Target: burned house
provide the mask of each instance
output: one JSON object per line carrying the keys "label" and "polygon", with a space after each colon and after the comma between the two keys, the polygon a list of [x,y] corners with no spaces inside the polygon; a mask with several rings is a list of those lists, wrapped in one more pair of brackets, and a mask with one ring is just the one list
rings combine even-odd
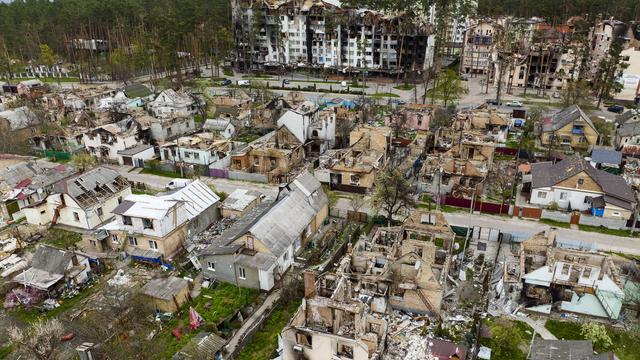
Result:
{"label": "burned house", "polygon": [[[83,135],[83,142],[87,152],[101,160],[113,162],[123,165],[124,161],[121,152],[135,147],[141,144],[146,139],[143,133],[146,128],[139,123],[131,116],[126,116],[125,118],[117,122],[100,126],[89,131]],[[143,160],[150,160],[155,154],[151,150]]]}
{"label": "burned house", "polygon": [[347,276],[335,274],[324,274],[318,278],[314,272],[305,272],[305,296],[302,304],[282,333],[283,346],[281,355],[284,360],[305,359],[316,360],[333,358],[361,360],[375,360],[382,359],[385,347],[387,331],[387,322],[382,315],[373,313],[367,304],[361,300],[360,290],[354,282]]}
{"label": "burned house", "polygon": [[380,227],[371,237],[363,236],[347,248],[347,254],[340,262],[334,273],[325,273],[318,277],[314,271],[308,271],[304,273],[305,297],[302,304],[282,333],[283,345],[281,354],[284,359],[325,359],[329,358],[352,359],[385,359],[388,344],[393,342],[388,336],[390,316],[394,311],[440,317],[443,295],[447,287],[446,280],[450,259],[443,245],[452,246],[453,235],[442,214],[417,212],[404,225],[396,227]]}
{"label": "burned house", "polygon": [[624,295],[620,282],[619,273],[610,256],[597,253],[556,247],[554,233],[545,234],[541,233],[521,243],[520,249],[519,264],[514,264],[508,276],[512,278],[520,277],[523,286],[522,295],[522,301],[527,311],[546,314],[556,311],[575,313],[588,316],[606,318],[614,320],[618,319],[622,306]]}
{"label": "burned house", "polygon": [[232,152],[230,170],[261,174],[265,176],[268,182],[279,183],[288,181],[294,177],[296,168],[301,165],[305,155],[303,145],[293,133],[286,127],[282,126],[250,143],[245,147]]}
{"label": "burned house", "polygon": [[460,198],[470,198],[473,193],[481,194],[483,190],[483,181],[487,176],[493,165],[493,160],[495,149],[495,144],[481,141],[473,137],[455,144],[443,154],[428,155],[425,160],[420,171],[420,175],[423,185],[427,191],[437,194],[448,194]]}
{"label": "burned house", "polygon": [[320,111],[320,107],[309,101],[305,101],[294,109],[289,109],[278,119],[277,124],[279,127],[284,126],[304,145],[307,154],[321,154],[335,146],[336,118],[336,114],[333,110]]}

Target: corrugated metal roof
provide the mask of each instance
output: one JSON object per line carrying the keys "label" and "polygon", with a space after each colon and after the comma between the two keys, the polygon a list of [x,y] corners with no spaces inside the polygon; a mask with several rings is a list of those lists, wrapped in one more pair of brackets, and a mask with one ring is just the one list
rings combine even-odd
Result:
{"label": "corrugated metal roof", "polygon": [[199,180],[195,180],[184,187],[168,195],[162,196],[162,198],[183,201],[188,215],[188,219],[191,220],[220,201],[220,197],[208,186]]}
{"label": "corrugated metal roof", "polygon": [[222,204],[223,208],[240,211],[244,210],[249,204],[257,199],[257,198],[263,194],[253,190],[241,189],[236,189],[226,198]]}
{"label": "corrugated metal roof", "polygon": [[120,150],[117,152],[119,155],[130,156],[135,155],[148,149],[153,147],[152,145],[144,144],[141,144],[128,148],[124,150]]}
{"label": "corrugated metal roof", "polygon": [[616,151],[612,149],[604,148],[593,148],[591,156],[591,161],[600,164],[612,164],[617,165],[621,164],[622,160],[622,154],[620,151]]}
{"label": "corrugated metal roof", "polygon": [[588,340],[545,340],[537,338],[534,341],[531,347],[531,351],[530,360],[551,360],[582,359],[588,359],[593,353],[592,341]]}
{"label": "corrugated metal roof", "polygon": [[139,195],[133,194],[126,197],[126,199],[117,207],[113,211],[114,214],[123,215],[140,218],[155,219],[159,220],[163,218],[171,208],[172,209],[176,204],[182,202],[178,200],[167,199],[150,195]]}

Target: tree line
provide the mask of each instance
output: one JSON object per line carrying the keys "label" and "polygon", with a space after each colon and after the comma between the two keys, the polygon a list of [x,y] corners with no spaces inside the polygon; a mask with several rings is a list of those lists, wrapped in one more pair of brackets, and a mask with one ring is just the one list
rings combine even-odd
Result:
{"label": "tree line", "polygon": [[[74,64],[74,71],[90,79],[98,74],[110,74],[115,80],[125,80],[140,73],[153,74],[167,71],[176,73],[177,77],[181,77],[181,69],[187,63],[196,67],[204,61],[220,63],[230,51],[232,42],[230,19],[230,4],[227,0],[17,0],[10,3],[0,3],[0,73],[10,73],[18,71],[26,64],[50,65],[63,62]],[[91,40],[101,40],[98,45]]]}
{"label": "tree line", "polygon": [[570,18],[574,16],[595,16],[600,14],[605,18],[613,17],[622,21],[640,20],[640,1],[636,0],[618,0],[612,1],[590,0],[478,0],[478,14],[484,16],[492,16],[509,15],[526,18],[531,17],[540,17],[548,19],[555,24],[563,23]]}

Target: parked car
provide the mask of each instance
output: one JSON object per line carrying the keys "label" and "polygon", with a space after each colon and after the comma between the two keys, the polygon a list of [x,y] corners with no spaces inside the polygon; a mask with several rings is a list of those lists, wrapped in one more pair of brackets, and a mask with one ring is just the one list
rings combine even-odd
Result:
{"label": "parked car", "polygon": [[192,182],[191,180],[187,179],[174,179],[165,185],[165,189],[168,190],[172,190],[182,188],[186,186]]}
{"label": "parked car", "polygon": [[290,84],[290,80],[286,79],[283,79],[283,85]]}
{"label": "parked car", "polygon": [[460,76],[460,80],[464,81],[468,81],[469,79],[469,75],[467,74],[461,74]]}
{"label": "parked car", "polygon": [[523,105],[523,103],[519,101],[515,100],[513,100],[506,103],[506,106],[513,107],[522,107]]}
{"label": "parked car", "polygon": [[221,83],[222,86],[227,86],[232,84],[232,81],[228,79],[223,79]]}
{"label": "parked car", "polygon": [[560,98],[560,94],[558,92],[554,92],[552,95],[552,97],[556,99]]}
{"label": "parked car", "polygon": [[238,83],[239,86],[249,86],[250,84],[250,80],[239,80]]}
{"label": "parked car", "polygon": [[624,111],[624,107],[620,105],[616,104],[610,106],[606,109],[610,112],[617,113],[619,114],[623,112]]}
{"label": "parked car", "polygon": [[487,98],[486,103],[490,105],[494,105],[498,106],[502,104],[498,102],[497,99],[488,99]]}

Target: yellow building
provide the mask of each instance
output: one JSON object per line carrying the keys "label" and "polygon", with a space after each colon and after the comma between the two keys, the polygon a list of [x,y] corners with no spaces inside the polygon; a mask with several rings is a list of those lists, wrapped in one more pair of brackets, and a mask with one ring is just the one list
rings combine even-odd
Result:
{"label": "yellow building", "polygon": [[573,105],[543,120],[540,137],[541,142],[543,146],[547,146],[552,143],[575,150],[586,150],[590,147],[596,145],[598,141],[599,134],[589,116],[577,105]]}

